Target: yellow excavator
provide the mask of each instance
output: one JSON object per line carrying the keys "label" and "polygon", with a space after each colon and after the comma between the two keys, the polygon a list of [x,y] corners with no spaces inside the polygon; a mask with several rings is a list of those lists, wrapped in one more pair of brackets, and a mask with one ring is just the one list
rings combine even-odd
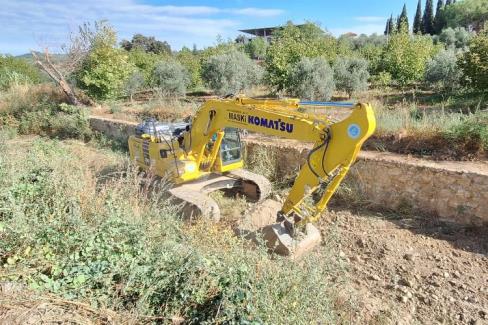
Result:
{"label": "yellow excavator", "polygon": [[261,204],[271,192],[270,182],[263,176],[244,169],[243,153],[239,130],[244,130],[282,138],[314,143],[289,193],[280,210],[276,212],[276,222],[262,227],[261,232],[270,250],[285,255],[301,255],[320,242],[320,232],[313,225],[323,212],[332,196],[356,159],[362,145],[374,132],[376,123],[372,107],[368,104],[359,103],[351,106],[351,114],[341,121],[335,122],[322,115],[304,113],[299,110],[301,104],[298,99],[271,100],[237,97],[205,101],[189,123],[163,123],[148,119],[138,126],[128,142],[131,159],[141,168],[150,174],[171,179],[174,186],[169,191],[174,198],[184,203],[183,213],[187,216],[200,216],[219,221],[220,211],[217,203],[207,194],[216,190],[234,190]]}

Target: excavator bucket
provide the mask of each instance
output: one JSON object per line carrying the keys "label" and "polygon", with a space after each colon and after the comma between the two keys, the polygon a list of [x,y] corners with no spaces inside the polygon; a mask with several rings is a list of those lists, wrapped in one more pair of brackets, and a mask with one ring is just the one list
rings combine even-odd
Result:
{"label": "excavator bucket", "polygon": [[302,232],[298,229],[292,232],[286,225],[285,222],[276,222],[277,214],[281,209],[282,203],[271,199],[267,199],[253,208],[253,210],[247,213],[245,217],[239,226],[239,233],[256,242],[264,241],[267,247],[270,252],[296,259],[297,259],[309,252],[319,245],[321,241],[320,231],[310,223],[306,224]]}

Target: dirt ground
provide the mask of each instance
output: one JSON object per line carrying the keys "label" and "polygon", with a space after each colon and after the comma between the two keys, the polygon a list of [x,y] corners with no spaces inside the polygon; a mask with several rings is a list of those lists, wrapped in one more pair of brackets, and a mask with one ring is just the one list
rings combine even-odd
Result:
{"label": "dirt ground", "polygon": [[322,233],[324,237],[331,235],[336,236],[339,256],[348,266],[348,276],[349,280],[343,288],[343,294],[357,303],[353,323],[398,324],[488,324],[488,230],[462,227],[423,217],[410,216],[406,217],[386,215],[370,212],[354,213],[348,210],[330,211],[327,219],[322,226]]}

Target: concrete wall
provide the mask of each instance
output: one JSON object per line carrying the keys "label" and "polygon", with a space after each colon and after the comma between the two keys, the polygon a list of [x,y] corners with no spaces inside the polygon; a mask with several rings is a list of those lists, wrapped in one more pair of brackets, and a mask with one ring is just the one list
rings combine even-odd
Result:
{"label": "concrete wall", "polygon": [[[483,162],[476,163],[466,162],[437,162],[413,158],[389,153],[369,152],[362,152],[358,161],[353,167],[348,177],[358,188],[359,194],[375,205],[394,210],[409,208],[458,223],[475,225],[488,224],[488,164]],[[285,141],[252,135],[248,135],[244,140],[249,157],[257,150],[264,150],[273,155],[278,177],[284,177],[294,174],[304,162],[310,146],[302,143],[291,141]],[[133,131],[135,123],[93,117],[90,122],[93,129],[103,133],[107,136],[123,142]]]}

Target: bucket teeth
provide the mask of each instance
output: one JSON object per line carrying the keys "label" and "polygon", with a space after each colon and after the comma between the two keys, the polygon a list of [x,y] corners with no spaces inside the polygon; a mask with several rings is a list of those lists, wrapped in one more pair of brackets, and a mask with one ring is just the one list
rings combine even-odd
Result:
{"label": "bucket teeth", "polygon": [[321,241],[320,231],[310,223],[306,224],[304,233],[297,233],[293,236],[290,234],[289,229],[285,224],[285,222],[280,222],[265,227],[261,229],[262,234],[268,248],[272,252],[285,256],[289,256],[293,258],[299,258],[319,245]]}

